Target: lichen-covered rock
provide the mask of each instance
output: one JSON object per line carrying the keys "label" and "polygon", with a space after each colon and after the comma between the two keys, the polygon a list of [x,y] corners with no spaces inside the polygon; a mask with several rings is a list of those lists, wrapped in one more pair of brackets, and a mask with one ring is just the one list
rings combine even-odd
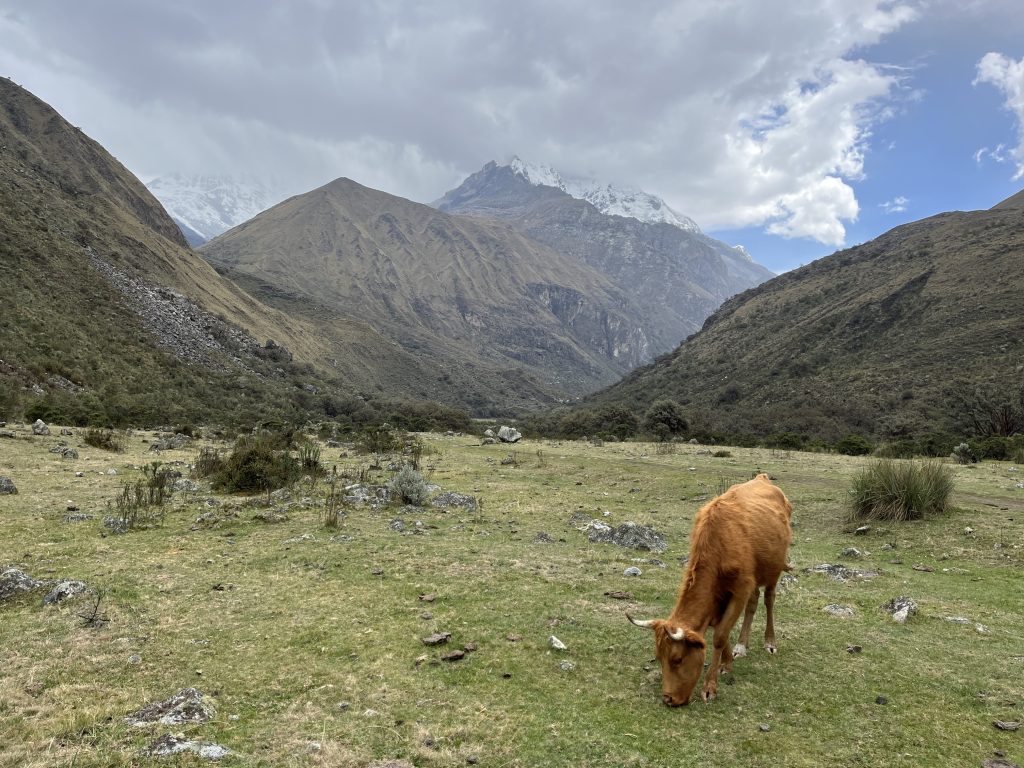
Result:
{"label": "lichen-covered rock", "polygon": [[626,522],[613,528],[603,524],[589,526],[588,538],[591,542],[600,543],[609,543],[624,547],[655,552],[662,552],[667,548],[667,544],[663,536],[648,526],[630,522]]}
{"label": "lichen-covered rock", "polygon": [[840,582],[854,579],[867,580],[877,576],[877,572],[848,567],[840,564],[829,564],[825,563],[807,567],[803,569],[803,573],[818,573],[827,575],[834,580]]}
{"label": "lichen-covered rock", "polygon": [[0,495],[7,495],[16,494],[19,492],[11,479],[7,477],[0,477]]}
{"label": "lichen-covered rock", "polygon": [[180,433],[178,433],[170,437],[165,437],[158,440],[151,444],[149,450],[154,451],[179,450],[185,448],[192,442],[192,438]]}
{"label": "lichen-covered rock", "polygon": [[194,687],[181,690],[167,700],[153,703],[125,717],[124,722],[130,725],[141,727],[156,723],[167,725],[175,725],[187,723],[205,723],[212,719],[215,713],[214,707],[204,702],[204,695]]}
{"label": "lichen-covered rock", "polygon": [[916,602],[910,598],[905,596],[900,596],[892,599],[882,606],[883,610],[891,614],[894,621],[903,625],[910,616],[918,613],[918,606]]}
{"label": "lichen-covered rock", "polygon": [[821,610],[829,615],[839,618],[849,618],[854,616],[854,610],[850,605],[832,604],[828,604]]}
{"label": "lichen-covered rock", "polygon": [[147,756],[162,757],[187,752],[193,752],[203,759],[218,760],[231,754],[230,750],[218,744],[189,740],[180,734],[165,734],[147,747],[144,751]]}
{"label": "lichen-covered rock", "polygon": [[62,580],[43,598],[44,605],[53,605],[81,594],[87,591],[88,587],[84,582],[77,580]]}
{"label": "lichen-covered rock", "polygon": [[505,426],[501,426],[498,431],[497,436],[500,441],[507,443],[517,443],[522,437],[521,433],[517,430],[511,427]]}
{"label": "lichen-covered rock", "polygon": [[41,436],[51,435],[48,425],[40,419],[38,419],[33,423],[32,428],[33,434]]}
{"label": "lichen-covered rock", "polygon": [[18,595],[29,593],[44,586],[44,582],[36,580],[17,568],[7,568],[0,572],[0,601],[8,600]]}
{"label": "lichen-covered rock", "polygon": [[49,449],[49,453],[58,454],[63,458],[68,459],[78,459],[79,456],[76,450],[68,446],[64,442]]}
{"label": "lichen-covered rock", "polygon": [[460,508],[470,512],[477,511],[477,501],[474,496],[451,491],[440,494],[430,502],[434,507],[443,508]]}

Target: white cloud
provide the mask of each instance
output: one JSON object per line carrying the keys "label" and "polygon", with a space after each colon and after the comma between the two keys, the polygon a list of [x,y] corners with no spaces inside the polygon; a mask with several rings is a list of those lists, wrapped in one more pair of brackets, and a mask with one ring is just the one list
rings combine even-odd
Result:
{"label": "white cloud", "polygon": [[907,204],[909,203],[909,199],[903,196],[898,196],[890,200],[884,202],[878,205],[888,214],[903,212],[907,211]]}
{"label": "white cloud", "polygon": [[[1019,62],[998,52],[989,52],[977,63],[977,76],[973,84],[985,83],[993,85],[1002,92],[1004,99],[1004,108],[1011,112],[1015,118],[1018,144],[1009,150],[1009,156],[1016,165],[1015,180],[1024,177],[1024,57]],[[1002,154],[1004,147],[1001,143],[989,156],[1001,163],[1006,159]],[[982,156],[980,150],[976,160]]]}
{"label": "white cloud", "polygon": [[285,179],[292,193],[342,176],[423,202],[433,199],[490,160],[517,155],[575,174],[634,184],[659,194],[707,229],[760,225],[786,237],[808,237],[839,246],[859,209],[851,183],[862,178],[872,127],[887,116],[903,73],[859,59],[860,52],[920,16],[915,0],[854,0],[799,3],[722,3],[717,0],[638,1],[586,0],[463,3],[456,0],[415,3],[306,1],[301,7],[267,2],[184,0],[98,0],[90,4],[22,3],[0,0],[0,74],[11,74],[79,125],[140,175],[204,172],[260,173]]}

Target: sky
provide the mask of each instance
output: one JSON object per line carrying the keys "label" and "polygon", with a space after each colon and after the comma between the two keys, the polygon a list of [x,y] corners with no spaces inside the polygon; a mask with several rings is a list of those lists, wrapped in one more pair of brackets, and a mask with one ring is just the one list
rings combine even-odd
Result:
{"label": "sky", "polygon": [[632,0],[523,0],[519,1],[272,0],[97,0],[82,2],[0,0],[0,73],[32,91],[105,147],[144,181],[171,173],[244,176],[274,183],[284,195],[301,193],[341,176],[423,203],[436,199],[488,162],[520,157],[574,176],[591,177],[656,193],[715,237],[744,246],[763,265],[780,272],[870,239],[893,227],[943,211],[988,208],[1024,187],[1024,15],[1017,0]]}

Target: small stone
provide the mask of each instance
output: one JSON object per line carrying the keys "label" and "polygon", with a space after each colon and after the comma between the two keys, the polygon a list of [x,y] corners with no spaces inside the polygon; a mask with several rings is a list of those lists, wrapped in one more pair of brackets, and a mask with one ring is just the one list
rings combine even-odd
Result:
{"label": "small stone", "polygon": [[337,708],[340,711],[346,711],[350,709],[351,703],[347,701],[342,701],[338,703]]}
{"label": "small stone", "polygon": [[315,741],[307,742],[306,748],[308,752],[313,753],[322,751],[322,743]]}
{"label": "small stone", "polygon": [[642,575],[642,570],[635,566],[630,566],[623,571],[623,575],[626,576],[638,577]]}
{"label": "small stone", "polygon": [[112,468],[107,470],[105,474],[109,476],[115,476],[118,474],[116,470]]}
{"label": "small stone", "polygon": [[841,551],[840,556],[846,558],[860,558],[863,556],[863,552],[859,549],[855,547],[847,547]]}
{"label": "small stone", "polygon": [[572,661],[565,660],[560,663],[560,669],[567,672],[575,670],[575,665]]}
{"label": "small stone", "polygon": [[1017,721],[1010,721],[994,720],[993,725],[1000,730],[1013,732],[1019,730],[1021,726],[1021,722]]}
{"label": "small stone", "polygon": [[444,644],[448,642],[452,636],[450,632],[437,632],[421,639],[424,645],[433,646]]}
{"label": "small stone", "polygon": [[975,627],[976,632],[980,634],[989,634],[990,630],[986,625],[978,623]]}
{"label": "small stone", "polygon": [[862,646],[858,645],[851,645],[846,647],[846,651],[851,654],[858,654],[862,652]]}
{"label": "small stone", "polygon": [[770,731],[770,725],[763,723],[759,725],[759,730],[766,733]]}
{"label": "small stone", "polygon": [[567,647],[560,639],[553,635],[551,635],[548,640],[550,647],[556,650],[564,651],[569,649]]}
{"label": "small stone", "polygon": [[425,611],[420,614],[420,618],[424,620],[429,620],[433,619],[433,613],[428,611]]}
{"label": "small stone", "polygon": [[7,477],[0,477],[0,495],[14,495],[18,493],[18,491],[15,485],[11,479]]}
{"label": "small stone", "polygon": [[478,650],[478,644],[474,642],[464,644],[463,648],[467,653],[471,653]]}
{"label": "small stone", "polygon": [[931,567],[926,565],[920,564],[916,564],[912,566],[913,570],[921,572],[932,572],[935,570]]}
{"label": "small stone", "polygon": [[141,655],[137,654],[131,654],[127,660],[128,664],[133,665],[137,665],[141,663],[142,659]]}
{"label": "small stone", "polygon": [[892,599],[882,606],[883,609],[892,615],[894,621],[904,625],[910,616],[918,613],[918,606],[916,602],[909,598],[904,596],[900,596]]}
{"label": "small stone", "polygon": [[384,574],[384,570],[381,568],[375,568],[371,570],[371,575],[377,576],[381,576]]}
{"label": "small stone", "polygon": [[849,618],[854,616],[854,610],[850,605],[829,604],[823,607],[822,611],[831,616],[839,618]]}
{"label": "small stone", "polygon": [[972,535],[975,531],[972,527],[968,526],[964,528],[964,535],[968,535],[968,536]]}
{"label": "small stone", "polygon": [[866,535],[871,529],[871,527],[867,525],[863,525],[855,529],[854,535]]}
{"label": "small stone", "polygon": [[515,634],[508,634],[505,639],[509,642],[518,642],[523,639],[521,635]]}
{"label": "small stone", "polygon": [[466,651],[460,649],[456,649],[448,652],[444,653],[440,657],[442,661],[451,662],[462,660],[466,655]]}
{"label": "small stone", "polygon": [[424,594],[420,594],[418,599],[423,602],[430,603],[436,601],[436,595],[428,593]]}
{"label": "small stone", "polygon": [[469,755],[466,759],[467,765],[475,765],[479,763],[479,758],[474,755]]}
{"label": "small stone", "polygon": [[633,600],[634,598],[633,594],[629,592],[617,590],[604,591],[604,595],[617,600]]}
{"label": "small stone", "polygon": [[887,697],[881,695],[876,697],[875,703],[879,705],[887,705],[888,701]]}

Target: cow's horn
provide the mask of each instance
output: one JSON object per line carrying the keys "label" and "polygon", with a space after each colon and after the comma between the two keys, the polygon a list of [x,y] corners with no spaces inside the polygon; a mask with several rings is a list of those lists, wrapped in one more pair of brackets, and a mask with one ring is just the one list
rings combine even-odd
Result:
{"label": "cow's horn", "polygon": [[635,619],[627,613],[626,618],[633,624],[639,627],[645,628],[649,628],[653,627],[655,620],[637,620]]}
{"label": "cow's horn", "polygon": [[685,629],[682,627],[675,629],[668,629],[668,634],[671,639],[677,641],[683,640],[685,633]]}

